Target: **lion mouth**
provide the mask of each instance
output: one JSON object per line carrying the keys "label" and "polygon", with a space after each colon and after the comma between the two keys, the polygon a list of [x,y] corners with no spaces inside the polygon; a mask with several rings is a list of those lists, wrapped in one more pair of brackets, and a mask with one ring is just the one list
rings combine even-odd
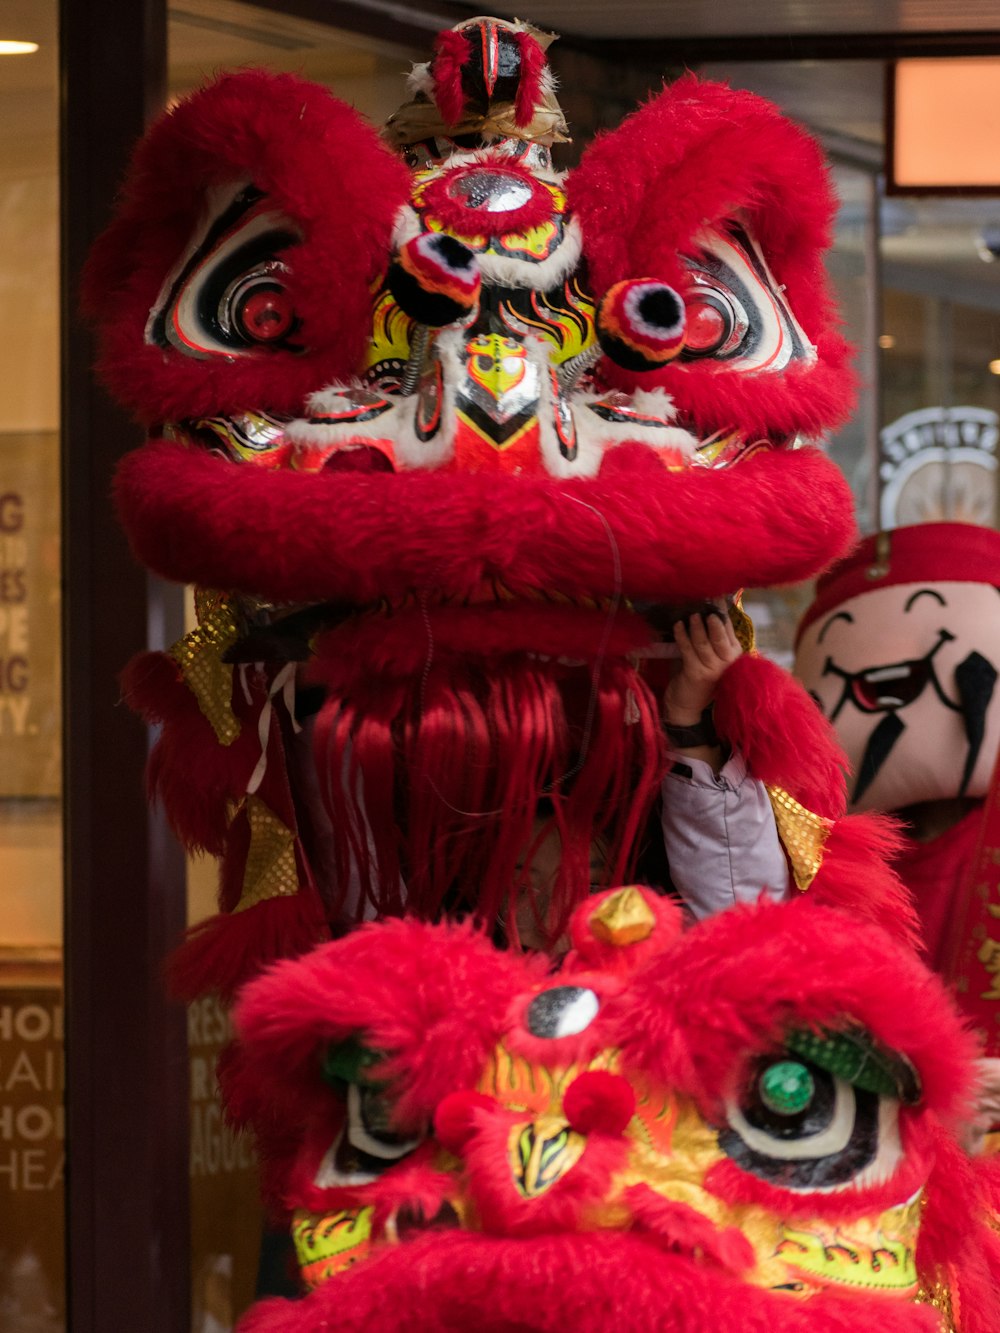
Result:
{"label": "lion mouth", "polygon": [[[513,597],[503,589],[490,584],[478,597],[456,598],[437,597],[432,604],[413,598],[393,604],[387,602],[360,608],[343,603],[330,602],[299,606],[277,606],[246,598],[240,606],[244,619],[244,633],[223,653],[223,661],[234,665],[260,663],[277,666],[308,661],[315,653],[316,636],[374,616],[386,619],[419,611],[422,618],[438,609],[458,611],[493,607],[499,613],[516,614],[522,606],[541,608],[550,603],[543,595]],[[581,616],[605,623],[624,612],[626,619],[640,618],[649,631],[649,642],[632,648],[633,656],[667,658],[676,656],[674,629],[679,621],[687,626],[694,616],[731,616],[748,636],[752,630],[735,593],[725,597],[668,602],[636,601],[620,606],[609,599],[557,599],[561,612],[575,609]],[[550,645],[538,643],[537,657],[551,656]]]}

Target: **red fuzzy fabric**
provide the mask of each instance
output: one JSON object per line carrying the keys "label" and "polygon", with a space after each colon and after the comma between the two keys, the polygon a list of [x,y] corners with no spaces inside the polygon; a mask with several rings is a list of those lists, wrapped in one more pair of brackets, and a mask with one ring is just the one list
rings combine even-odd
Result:
{"label": "red fuzzy fabric", "polygon": [[755,779],[784,788],[809,809],[827,818],[842,814],[846,806],[846,760],[833,729],[802,685],[769,659],[747,653],[728,668],[719,683],[714,706],[715,725],[719,734],[744,756]]}
{"label": "red fuzzy fabric", "polygon": [[462,86],[462,69],[470,57],[469,46],[463,31],[446,30],[439,33],[435,39],[431,70],[434,88],[434,100],[447,126],[456,126],[462,119],[465,103],[465,98]]}
{"label": "red fuzzy fabric", "polygon": [[848,347],[837,332],[821,255],[828,245],[835,204],[822,156],[815,142],[771,105],[756,95],[686,75],[588,147],[569,181],[569,205],[581,222],[591,282],[598,297],[616,282],[637,277],[655,278],[684,292],[688,284],[681,256],[697,254],[696,236],[708,225],[745,215],[795,316],[818,349],[819,363],[776,374],[716,374],[704,367],[673,365],[641,377],[603,363],[601,373],[618,386],[668,387],[678,407],[707,431],[726,423],[752,435],[797,432],[813,436],[844,421],[851,405],[853,378],[847,367]]}
{"label": "red fuzzy fabric", "polygon": [[829,1223],[850,1223],[862,1216],[875,1217],[914,1196],[925,1184],[934,1160],[933,1139],[934,1127],[920,1111],[917,1117],[905,1110],[900,1113],[900,1132],[906,1146],[904,1160],[885,1180],[829,1192],[785,1189],[740,1170],[733,1161],[725,1160],[712,1166],[706,1176],[706,1187],[712,1195],[734,1205],[759,1205],[789,1221],[791,1225],[806,1224],[820,1216]]}
{"label": "red fuzzy fabric", "polygon": [[494,1113],[498,1107],[495,1099],[471,1090],[450,1093],[438,1106],[434,1115],[434,1134],[440,1144],[457,1157],[476,1133],[476,1115]]}
{"label": "red fuzzy fabric", "polygon": [[183,943],[171,955],[167,965],[167,984],[173,997],[189,1002],[211,991],[228,1003],[249,979],[277,960],[297,957],[329,938],[329,929],[320,903],[314,892],[302,888],[293,896],[283,896],[267,899],[241,912],[230,912],[205,919],[190,928]]}
{"label": "red fuzzy fabric", "polygon": [[822,864],[808,891],[808,896],[817,903],[836,907],[862,921],[871,921],[888,934],[914,948],[918,947],[920,927],[913,900],[902,879],[892,867],[903,842],[899,827],[893,819],[884,815],[867,813],[842,817],[834,825],[826,842]]}
{"label": "red fuzzy fabric", "polygon": [[545,971],[545,960],[509,955],[503,968],[496,967],[497,954],[487,941],[462,925],[433,927],[412,921],[388,921],[378,926],[364,926],[345,940],[323,947],[304,960],[282,962],[245,990],[236,1007],[234,1021],[252,1056],[245,1064],[243,1105],[296,1100],[306,1106],[311,1098],[329,1096],[313,1056],[316,1051],[359,1032],[373,1049],[397,1053],[378,1071],[405,1089],[399,1104],[399,1123],[403,1128],[425,1127],[446,1093],[472,1085],[494,1034],[498,1035],[511,999]]}
{"label": "red fuzzy fabric", "polygon": [[[358,369],[371,328],[371,282],[387,265],[393,217],[409,193],[409,172],[357,113],[320,86],[288,75],[249,70],[224,76],[179,103],[157,121],[136,150],[115,220],[94,247],[83,278],[83,303],[100,334],[99,370],[116,396],[144,422],[233,413],[249,409],[294,413],[301,411],[305,395],[331,380],[347,378]],[[297,337],[307,352],[274,349],[258,355],[202,360],[145,343],[144,326],[166,276],[181,257],[198,224],[209,188],[251,180],[301,233],[302,240],[282,253],[290,271],[284,276],[301,327]]]}
{"label": "red fuzzy fabric", "polygon": [[166,653],[152,652],[137,654],[121,674],[123,700],[148,723],[162,728],[148,760],[146,779],[150,799],[161,799],[172,828],[187,849],[222,855],[229,819],[228,804],[245,790],[260,750],[256,737],[242,733],[231,746],[222,746],[181,674],[178,664]]}
{"label": "red fuzzy fabric", "polygon": [[755,779],[783,788],[808,809],[835,822],[826,841],[823,863],[808,891],[811,900],[849,911],[913,945],[919,928],[911,897],[891,865],[902,845],[895,823],[883,816],[846,816],[845,759],[834,730],[801,685],[768,659],[746,654],[726,670],[719,685],[713,708],[718,733],[743,754]]}
{"label": "red fuzzy fabric", "polygon": [[501,1241],[455,1232],[444,1240],[437,1234],[420,1237],[403,1246],[388,1249],[323,1285],[301,1302],[269,1300],[253,1308],[238,1324],[238,1333],[372,1333],[470,1333],[606,1333],[614,1328],[634,1333],[792,1333],[853,1333],[870,1324],[882,1333],[939,1333],[939,1318],[933,1308],[851,1294],[825,1294],[806,1301],[751,1286],[690,1260],[689,1254],[672,1254],[640,1235],[604,1233]]}
{"label": "red fuzzy fabric", "polygon": [[483,168],[479,165],[456,167],[431,180],[422,193],[421,204],[433,218],[440,221],[451,234],[468,239],[482,234],[519,236],[549,220],[553,209],[552,195],[529,171],[507,157],[484,154],[481,159],[492,175],[500,175],[519,185],[528,187],[532,194],[523,205],[500,214],[485,206],[471,207],[457,192],[457,183],[462,176],[476,174]]}
{"label": "red fuzzy fabric", "polygon": [[160,440],[128,455],[120,466],[115,487],[119,512],[137,557],[160,575],[178,581],[250,592],[278,602],[337,600],[363,605],[384,597],[400,602],[411,589],[431,588],[440,596],[465,597],[494,577],[514,591],[539,589],[576,598],[615,595],[619,558],[623,594],[648,601],[722,596],[743,585],[766,586],[810,577],[849,545],[854,534],[850,491],[839,469],[818,451],[767,452],[725,471],[667,472],[650,449],[623,445],[608,453],[598,478],[586,481],[478,475],[263,472]]}
{"label": "red fuzzy fabric", "polygon": [[752,1247],[746,1237],[735,1228],[715,1229],[707,1218],[688,1205],[665,1198],[642,1184],[630,1187],[626,1195],[634,1216],[634,1229],[660,1245],[666,1250],[682,1254],[698,1252],[711,1262],[717,1263],[723,1270],[739,1273],[753,1266],[754,1258]]}
{"label": "red fuzzy fabric", "polygon": [[[954,1305],[961,1333],[996,1333],[1000,1326],[1000,1236],[995,1221],[1000,1212],[1000,1158],[972,1159],[941,1134],[937,1144],[938,1155],[928,1191],[936,1205],[925,1213],[918,1242],[917,1261],[922,1271],[944,1273],[951,1279]],[[970,1211],[983,1201],[994,1221],[992,1228],[973,1229],[968,1226]]]}
{"label": "red fuzzy fabric", "polygon": [[[238,736],[228,745],[222,745],[183,676],[179,665],[168,653],[144,652],[135,656],[121,674],[123,701],[149,724],[160,728],[147,765],[146,778],[149,798],[162,800],[171,827],[188,850],[223,857],[230,840],[231,806],[242,799],[261,753],[255,714],[245,705],[241,692],[233,697],[242,718]],[[235,906],[239,890],[224,905]]]}
{"label": "red fuzzy fabric", "polygon": [[597,610],[538,601],[529,603],[495,602],[458,606],[403,607],[387,615],[381,612],[354,618],[317,638],[315,657],[304,667],[306,681],[344,690],[355,682],[360,671],[402,681],[423,673],[429,661],[458,665],[478,660],[484,668],[524,654],[565,657],[571,661],[592,662],[603,654],[617,660],[650,647],[655,636],[643,618],[624,608]]}
{"label": "red fuzzy fabric", "polygon": [[520,50],[521,64],[518,88],[515,104],[515,123],[520,127],[530,124],[542,92],[542,76],[546,66],[546,57],[544,51],[536,39],[526,32],[518,32],[515,37]]}

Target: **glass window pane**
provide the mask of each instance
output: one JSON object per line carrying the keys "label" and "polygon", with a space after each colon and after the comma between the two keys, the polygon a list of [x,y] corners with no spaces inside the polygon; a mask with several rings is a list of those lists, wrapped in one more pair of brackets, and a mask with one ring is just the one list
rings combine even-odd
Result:
{"label": "glass window pane", "polygon": [[883,394],[879,466],[881,527],[945,520],[995,525],[998,416],[1000,399],[1000,199],[891,199],[883,203],[883,314],[881,344]]}
{"label": "glass window pane", "polygon": [[0,0],[0,37],[38,44],[38,51],[0,57],[0,347],[4,391],[0,398],[0,880],[5,888],[0,898],[0,1324],[11,1333],[54,1333],[65,1326],[63,1233],[62,912],[61,754],[59,620],[59,388],[58,119],[55,0]]}

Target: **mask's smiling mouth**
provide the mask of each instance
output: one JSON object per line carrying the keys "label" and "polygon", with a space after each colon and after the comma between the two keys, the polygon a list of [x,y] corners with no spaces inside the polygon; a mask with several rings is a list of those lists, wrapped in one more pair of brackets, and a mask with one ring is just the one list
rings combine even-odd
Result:
{"label": "mask's smiling mouth", "polygon": [[845,670],[828,657],[822,675],[835,675],[843,680],[844,686],[840,699],[829,716],[834,722],[849,699],[863,713],[892,712],[912,704],[924,691],[928,684],[932,684],[942,703],[951,708],[958,706],[943,693],[933,666],[933,659],[943,644],[954,640],[954,635],[942,628],[935,644],[922,658],[867,668],[853,673]]}

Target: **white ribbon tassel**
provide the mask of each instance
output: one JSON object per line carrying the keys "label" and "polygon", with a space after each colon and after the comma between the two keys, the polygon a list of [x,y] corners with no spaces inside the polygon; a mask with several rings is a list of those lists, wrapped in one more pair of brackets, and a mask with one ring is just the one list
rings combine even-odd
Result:
{"label": "white ribbon tassel", "polygon": [[[247,786],[247,794],[257,793],[265,775],[267,766],[267,751],[273,708],[273,701],[279,693],[296,733],[300,732],[302,728],[295,718],[294,707],[295,675],[296,662],[289,662],[278,672],[273,681],[258,721],[258,735],[261,747],[261,753]],[[257,670],[263,670],[263,664],[257,664]]]}

